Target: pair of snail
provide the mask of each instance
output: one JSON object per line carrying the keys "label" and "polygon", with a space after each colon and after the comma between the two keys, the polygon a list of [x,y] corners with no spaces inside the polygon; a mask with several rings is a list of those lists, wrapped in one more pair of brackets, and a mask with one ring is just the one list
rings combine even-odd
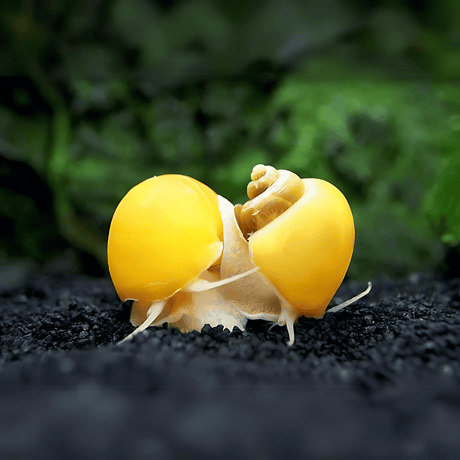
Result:
{"label": "pair of snail", "polygon": [[[247,191],[249,200],[243,205],[234,205],[197,180],[183,175],[164,175],[147,179],[130,190],[116,208],[110,227],[108,241],[108,260],[110,275],[121,301],[133,300],[130,322],[138,328],[124,340],[152,325],[160,325],[166,322],[184,332],[201,329],[206,324],[213,326],[222,325],[231,331],[235,326],[243,331],[248,319],[263,319],[287,327],[290,346],[294,341],[294,322],[301,316],[321,318],[344,278],[352,257],[355,235],[353,217],[347,200],[335,186],[321,179],[302,179],[294,173],[258,164],[253,169]],[[371,288],[370,283],[368,289],[352,299],[327,311],[336,311],[366,295]]]}

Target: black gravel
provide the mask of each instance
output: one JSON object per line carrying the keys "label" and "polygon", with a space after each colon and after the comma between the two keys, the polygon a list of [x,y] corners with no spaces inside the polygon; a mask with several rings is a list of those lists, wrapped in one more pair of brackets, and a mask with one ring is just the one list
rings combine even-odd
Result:
{"label": "black gravel", "polygon": [[[337,314],[328,314],[320,321],[302,318],[295,327],[296,343],[287,348],[287,330],[262,321],[249,321],[246,333],[207,327],[200,333],[182,334],[173,328],[155,327],[120,345],[116,343],[134,329],[128,322],[129,305],[120,303],[108,279],[32,277],[25,286],[0,295],[0,427],[0,459],[44,458],[177,459],[229,458],[267,459],[278,458],[350,459],[373,458],[460,458],[460,279],[442,280],[426,274],[417,274],[402,280],[376,280],[370,295]],[[349,281],[340,288],[335,300],[339,302],[358,293],[366,286]]]}

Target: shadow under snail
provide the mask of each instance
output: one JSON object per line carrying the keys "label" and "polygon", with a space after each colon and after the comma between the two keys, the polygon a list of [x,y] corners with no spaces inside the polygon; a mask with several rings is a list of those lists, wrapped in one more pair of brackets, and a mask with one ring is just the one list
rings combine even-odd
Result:
{"label": "shadow under snail", "polygon": [[[253,169],[247,191],[249,200],[243,205],[234,205],[197,180],[181,175],[164,175],[148,179],[132,188],[120,202],[112,218],[108,240],[108,260],[110,275],[121,301],[133,300],[130,321],[136,328],[124,341],[150,326],[167,323],[185,332],[202,329],[205,324],[213,326],[222,325],[231,331],[235,326],[243,331],[248,319],[263,319],[288,328],[289,345],[294,344],[294,322],[301,316],[321,318],[344,278],[352,257],[355,235],[353,216],[346,199],[336,187],[321,179],[302,179],[292,172],[257,164]],[[337,311],[366,295],[372,287],[370,282],[368,288],[357,296],[327,311]]]}

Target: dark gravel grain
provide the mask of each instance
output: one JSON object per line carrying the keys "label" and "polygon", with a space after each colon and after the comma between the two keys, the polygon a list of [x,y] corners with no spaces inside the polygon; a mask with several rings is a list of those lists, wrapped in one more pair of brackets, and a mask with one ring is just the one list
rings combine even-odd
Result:
{"label": "dark gravel grain", "polygon": [[[118,346],[117,342],[134,329],[128,322],[129,306],[120,303],[108,279],[32,277],[23,287],[0,295],[0,459],[63,459],[108,458],[112,459],[277,458],[349,459],[372,458],[460,458],[460,279],[441,280],[426,274],[415,274],[405,280],[374,280],[374,288],[368,296],[337,314],[326,314],[322,321],[301,318],[296,326],[296,343],[287,348],[287,330],[262,321],[249,321],[246,333],[207,327],[200,333],[182,334],[173,328],[153,328]],[[348,281],[340,289],[334,301],[341,302],[361,291],[364,285]]]}

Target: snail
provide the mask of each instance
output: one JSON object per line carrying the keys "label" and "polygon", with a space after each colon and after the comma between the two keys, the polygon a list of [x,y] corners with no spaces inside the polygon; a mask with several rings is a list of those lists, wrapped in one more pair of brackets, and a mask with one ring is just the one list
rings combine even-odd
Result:
{"label": "snail", "polygon": [[[243,331],[248,319],[263,319],[288,328],[289,345],[294,344],[294,323],[301,315],[320,318],[343,280],[351,260],[355,237],[353,217],[347,200],[335,186],[321,179],[302,179],[294,173],[257,164],[253,169],[247,191],[249,200],[243,205],[234,205],[200,182],[187,176],[171,174],[150,178],[131,189],[116,208],[110,227],[108,241],[108,261],[111,278],[121,301],[133,300],[130,321],[136,328],[124,341],[151,325],[160,325],[166,322],[184,332],[201,329],[206,323],[212,326],[222,325],[230,330],[236,327]],[[337,311],[367,294],[372,286],[369,282],[368,290],[329,311]]]}
{"label": "snail", "polygon": [[109,271],[116,290],[122,301],[134,300],[130,319],[132,324],[140,327],[137,332],[153,324],[171,323],[184,331],[199,329],[205,324],[244,327],[240,317],[229,304],[223,301],[217,291],[209,292],[220,286],[219,265],[223,250],[223,225],[220,213],[217,194],[197,180],[181,175],[164,175],[145,180],[130,190],[117,206],[110,225],[108,240],[108,259]]}

